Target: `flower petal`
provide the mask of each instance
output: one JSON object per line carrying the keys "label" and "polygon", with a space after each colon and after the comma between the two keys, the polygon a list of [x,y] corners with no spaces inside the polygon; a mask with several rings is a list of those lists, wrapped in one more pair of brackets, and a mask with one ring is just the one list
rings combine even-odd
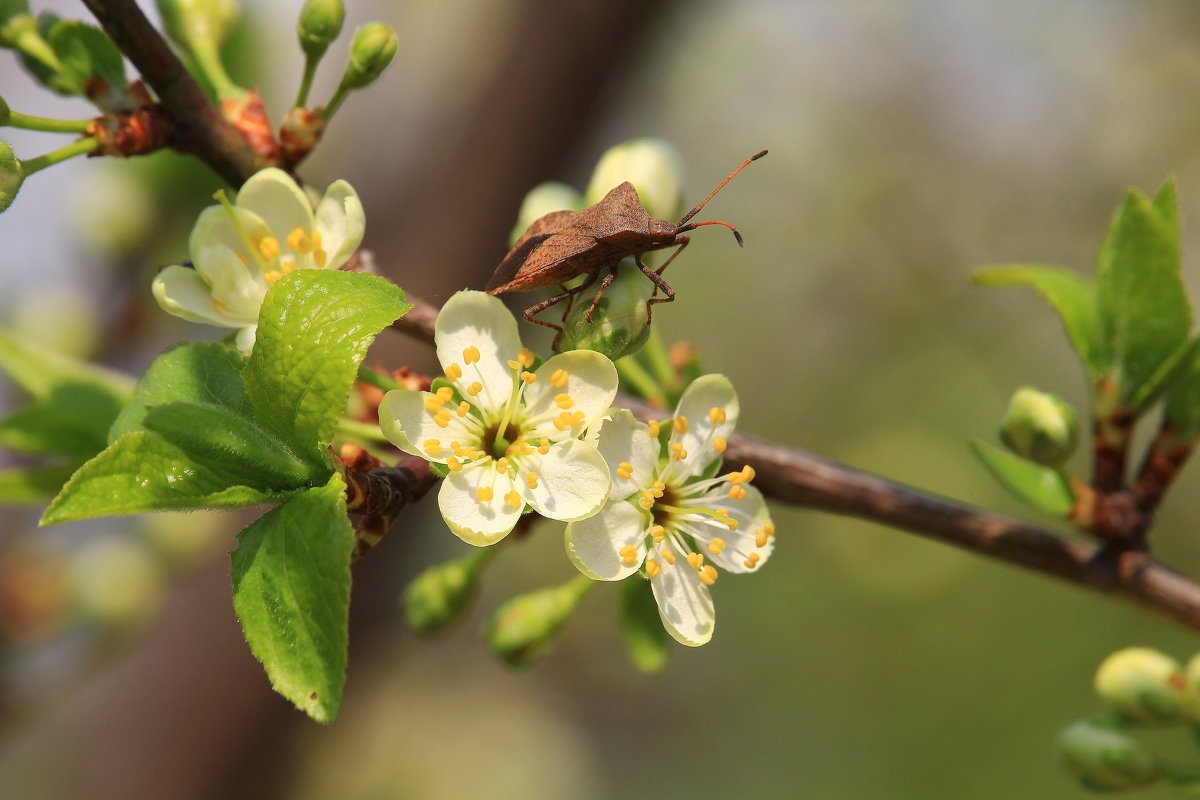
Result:
{"label": "flower petal", "polygon": [[[537,379],[525,391],[525,419],[530,421],[529,432],[535,436],[549,436],[552,440],[579,436],[589,424],[606,413],[615,397],[618,385],[618,376],[612,361],[600,353],[584,350],[576,350],[554,356],[541,365],[535,374]],[[565,412],[569,414],[582,413],[579,421],[565,430],[558,428],[553,421]]]}
{"label": "flower petal", "polygon": [[[599,510],[608,497],[610,479],[607,465],[595,447],[578,440],[569,440],[550,446],[545,456],[537,452],[513,458],[518,492],[537,512],[548,518],[565,521],[579,520],[590,516]],[[533,482],[528,478],[531,474],[537,477]]]}
{"label": "flower petal", "polygon": [[[514,508],[505,501],[505,497],[512,488],[512,482],[508,475],[499,475],[494,461],[468,465],[458,472],[453,472],[443,480],[439,495],[439,505],[443,518],[450,530],[466,542],[476,546],[485,546],[493,544],[505,537],[512,529],[521,515],[523,505]],[[481,500],[478,493],[481,488],[491,488],[491,497],[487,500]]]}
{"label": "flower petal", "polygon": [[[711,464],[722,457],[713,445],[717,437],[728,439],[735,427],[739,411],[738,397],[730,381],[721,374],[707,374],[693,381],[685,390],[679,402],[674,419],[674,426],[668,446],[671,459],[662,479],[668,483],[677,484],[689,477],[701,474]],[[714,408],[724,414],[724,422],[713,422],[710,416]],[[682,461],[675,460],[673,453],[678,452],[677,445],[681,445],[687,457]]]}
{"label": "flower petal", "polygon": [[256,341],[256,333],[257,325],[250,325],[239,330],[235,338],[235,342],[237,349],[243,353],[250,353],[252,350]]}
{"label": "flower petal", "polygon": [[[241,253],[248,256],[245,243],[226,208],[220,205],[214,205],[206,208],[201,212],[189,236],[189,254],[194,264],[200,260],[200,253],[207,248],[222,245],[236,253]],[[272,235],[268,226],[259,216],[245,209],[241,209],[234,207],[233,212],[243,233],[248,237]]]}
{"label": "flower petal", "polygon": [[[582,573],[595,580],[615,581],[628,577],[638,570],[645,558],[649,516],[626,501],[607,503],[595,516],[567,524],[565,538],[568,557]],[[636,556],[632,562],[624,560],[619,553],[622,549],[630,546],[635,548]]]}
{"label": "flower petal", "polygon": [[[434,331],[438,357],[444,369],[456,363],[464,374],[458,382],[463,388],[478,380],[484,386],[477,400],[484,411],[495,412],[503,409],[511,393],[514,377],[507,360],[516,359],[521,346],[516,320],[500,300],[478,291],[461,291],[452,296],[444,305],[437,318]],[[469,365],[465,363],[464,351],[471,347],[478,348],[480,356],[479,361]]]}
{"label": "flower petal", "polygon": [[189,321],[227,327],[238,327],[245,324],[224,313],[213,304],[211,289],[195,270],[179,265],[171,265],[162,270],[153,280],[152,291],[159,305],[167,312]]}
{"label": "flower petal", "polygon": [[[746,494],[741,500],[735,500],[725,495],[726,486],[722,485],[719,496],[712,493],[694,502],[712,508],[724,508],[738,524],[737,531],[731,531],[723,524],[709,517],[688,515],[684,530],[695,538],[697,544],[703,554],[722,570],[734,573],[756,572],[770,556],[774,548],[774,536],[765,535],[763,547],[758,546],[759,533],[771,522],[769,510],[760,492],[754,486],[744,486]],[[715,537],[721,538],[725,545],[718,554],[707,548]],[[745,565],[756,552],[758,557],[752,566]]]}
{"label": "flower petal", "polygon": [[688,565],[684,554],[680,552],[668,538],[662,545],[670,548],[676,560],[673,565],[665,560],[656,560],[660,567],[658,573],[651,577],[652,590],[659,609],[660,617],[668,633],[682,644],[689,646],[701,646],[711,639],[715,624],[715,610],[708,589],[701,580],[698,571]]}
{"label": "flower petal", "polygon": [[315,221],[316,229],[321,233],[322,247],[328,254],[325,268],[337,269],[358,249],[363,237],[365,228],[365,214],[361,201],[352,186],[344,180],[337,180],[327,188],[316,209]]}
{"label": "flower petal", "polygon": [[236,206],[256,214],[264,221],[274,237],[282,243],[293,229],[300,227],[306,234],[315,228],[312,209],[304,192],[286,172],[277,168],[266,168],[256,173],[245,182],[237,193]]}
{"label": "flower petal", "polygon": [[[614,409],[610,418],[601,423],[596,443],[599,451],[613,472],[609,498],[615,500],[627,498],[634,493],[651,486],[658,476],[659,441],[650,437],[648,426],[638,421],[627,409]],[[620,466],[624,462],[633,468],[628,478],[621,477]]]}
{"label": "flower petal", "polygon": [[[435,421],[435,413],[428,410],[426,405],[437,396],[427,392],[421,392],[405,389],[397,389],[386,392],[378,410],[380,427],[386,437],[402,451],[438,463],[446,463],[449,456],[454,455],[449,444],[456,441],[467,447],[478,448],[480,444],[478,431],[469,426],[464,419],[452,413],[446,427],[439,426]],[[425,443],[435,439],[439,445],[439,450],[425,449]]]}
{"label": "flower petal", "polygon": [[267,289],[267,284],[260,270],[255,266],[245,264],[236,252],[221,244],[202,247],[196,255],[195,269],[210,286],[214,305],[231,318],[239,320],[240,325],[256,324]]}

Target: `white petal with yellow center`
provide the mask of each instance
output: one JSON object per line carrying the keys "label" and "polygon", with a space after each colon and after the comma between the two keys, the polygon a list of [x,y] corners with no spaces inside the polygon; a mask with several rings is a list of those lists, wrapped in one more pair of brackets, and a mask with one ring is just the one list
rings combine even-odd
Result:
{"label": "white petal with yellow center", "polygon": [[[438,357],[444,369],[455,363],[462,369],[462,376],[454,382],[464,391],[474,382],[480,382],[484,388],[477,400],[487,410],[502,409],[509,398],[513,382],[513,371],[506,362],[516,358],[521,346],[516,320],[500,300],[480,292],[462,291],[452,296],[439,312],[435,326],[435,338]],[[479,351],[479,360],[467,359],[463,355],[473,348]]]}
{"label": "white petal with yellow center", "polygon": [[634,418],[627,409],[615,409],[609,419],[600,424],[597,447],[613,472],[610,499],[620,500],[651,486],[657,477],[658,442],[650,437],[648,427]]}
{"label": "white petal with yellow center", "polygon": [[[483,463],[469,464],[460,471],[451,473],[442,483],[438,500],[443,519],[451,530],[464,541],[475,546],[485,546],[493,544],[505,537],[514,528],[524,506],[513,507],[505,501],[505,497],[512,488],[511,471],[504,475],[498,474],[494,460]],[[491,489],[489,500],[480,499],[480,489]]]}
{"label": "white petal with yellow center", "polygon": [[277,168],[267,168],[256,173],[245,182],[237,194],[235,206],[256,214],[264,221],[271,232],[281,243],[296,226],[307,232],[313,229],[314,221],[311,207],[304,193],[287,173]]}
{"label": "white petal with yellow center", "polygon": [[[688,565],[685,553],[680,552],[669,537],[660,546],[669,549],[676,562],[673,566],[664,559],[654,562],[660,566],[657,570],[651,570],[651,584],[662,622],[670,635],[685,646],[701,646],[711,639],[715,624],[715,610],[708,589],[701,580],[697,570]],[[646,563],[655,557],[651,554]]]}
{"label": "white petal with yellow center", "polygon": [[249,258],[242,235],[238,231],[238,226],[248,239],[273,235],[266,224],[258,215],[244,209],[233,208],[233,213],[238,218],[236,227],[229,210],[219,204],[206,208],[201,212],[189,236],[189,255],[195,265],[199,262],[201,251],[221,244],[236,253],[241,253]]}
{"label": "white petal with yellow center", "polygon": [[[595,580],[615,581],[627,578],[640,568],[646,556],[647,529],[650,517],[629,503],[618,502],[608,504],[594,516],[568,524],[566,531],[566,547],[569,558],[582,573]],[[624,557],[632,553],[632,558]]]}
{"label": "white petal with yellow center", "polygon": [[[569,440],[550,447],[545,455],[538,452],[520,457],[513,471],[523,478],[517,484],[517,491],[537,512],[549,518],[564,521],[579,520],[596,513],[607,499],[610,479],[606,463],[594,447],[579,440]],[[531,473],[537,476],[535,482],[524,479]]]}
{"label": "white petal with yellow center", "polygon": [[[674,427],[668,445],[668,453],[678,453],[678,444],[687,457],[682,461],[671,460],[666,471],[668,482],[679,484],[685,478],[701,474],[706,467],[722,457],[713,445],[718,437],[726,439],[732,434],[738,417],[739,405],[736,391],[728,379],[718,374],[709,374],[696,379],[685,390],[680,400],[672,423]],[[721,421],[714,422],[713,415]],[[714,415],[714,409],[721,413]]]}
{"label": "white petal with yellow center", "polygon": [[326,251],[328,258],[325,268],[338,268],[358,249],[363,237],[365,228],[365,214],[360,200],[354,189],[345,180],[337,180],[328,187],[317,207],[315,215],[315,225],[321,236],[321,247]]}
{"label": "white petal with yellow center", "polygon": [[[762,548],[757,545],[760,533],[770,521],[769,510],[760,492],[754,486],[745,486],[746,495],[740,501],[727,497],[727,484],[721,484],[720,488],[693,502],[708,508],[722,508],[726,514],[737,522],[737,529],[732,531],[724,524],[708,516],[688,515],[686,524],[688,533],[695,533],[695,537],[706,557],[722,570],[734,573],[756,572],[774,551],[774,536],[765,536]],[[716,536],[726,544],[717,554],[706,548]],[[755,566],[747,566],[746,561],[751,561]]]}
{"label": "white petal with yellow center", "polygon": [[[535,437],[548,436],[551,440],[578,436],[594,421],[606,413],[616,395],[619,379],[613,362],[599,353],[583,350],[576,350],[554,356],[542,364],[536,372],[536,380],[524,390],[525,406],[524,419],[537,422],[529,426],[526,433]],[[572,424],[564,427],[563,420],[568,418]]]}
{"label": "white petal with yellow center", "polygon": [[[463,446],[478,448],[480,444],[478,433],[467,419],[456,415],[453,402],[441,403],[435,394],[404,389],[395,389],[386,393],[380,405],[379,422],[384,435],[402,451],[434,462],[445,463],[452,452],[448,449],[451,442],[457,441]],[[430,440],[438,441],[442,446],[441,453],[431,453],[423,445]],[[448,412],[440,416],[430,408],[438,407]],[[446,423],[444,427],[438,423],[439,418]]]}

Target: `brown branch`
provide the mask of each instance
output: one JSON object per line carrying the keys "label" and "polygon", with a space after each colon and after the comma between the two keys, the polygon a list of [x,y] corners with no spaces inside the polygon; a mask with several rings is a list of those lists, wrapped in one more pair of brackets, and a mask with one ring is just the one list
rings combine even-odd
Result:
{"label": "brown branch", "polygon": [[134,0],[82,0],[103,28],[139,71],[146,83],[152,87],[160,100],[164,115],[171,126],[169,141],[173,149],[196,156],[236,188],[258,169],[256,156],[240,133],[225,121],[155,28],[151,25]]}

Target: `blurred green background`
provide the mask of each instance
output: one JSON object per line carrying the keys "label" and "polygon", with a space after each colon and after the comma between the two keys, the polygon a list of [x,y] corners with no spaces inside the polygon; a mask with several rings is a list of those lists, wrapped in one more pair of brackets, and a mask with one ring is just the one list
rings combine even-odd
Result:
{"label": "blurred green background", "polygon": [[[523,192],[547,177],[583,185],[604,149],[632,136],[662,136],[677,144],[688,164],[687,202],[696,202],[749,153],[770,149],[706,209],[746,235],[744,251],[719,232],[700,230],[670,276],[681,301],[654,312],[664,338],[696,344],[708,370],[726,373],[741,390],[742,429],[978,505],[1024,514],[969,457],[967,440],[992,437],[1012,390],[1029,383],[1085,406],[1084,382],[1053,316],[1031,293],[971,288],[970,271],[989,262],[1042,261],[1088,270],[1125,185],[1153,191],[1169,172],[1180,177],[1186,280],[1199,292],[1200,146],[1200,7],[1186,1],[830,2],[771,0],[647,3],[417,0],[350,4],[347,29],[375,17],[400,29],[401,52],[379,85],[348,100],[304,174],[316,187],[343,176],[364,196],[367,238],[383,272],[413,293],[437,302],[463,286],[480,287],[501,256]],[[6,650],[8,696],[33,693],[47,674],[83,675],[68,692],[1,719],[0,794],[15,797],[554,799],[626,797],[872,799],[1084,797],[1053,756],[1058,729],[1095,709],[1090,676],[1109,651],[1144,644],[1184,658],[1200,648],[1196,634],[1123,604],[898,531],[778,505],[779,547],[761,575],[728,577],[714,588],[719,624],[711,645],[676,649],[662,675],[643,677],[624,661],[614,622],[616,587],[597,586],[548,658],[525,674],[501,669],[478,638],[481,622],[506,596],[571,578],[558,525],[546,524],[498,557],[469,618],[449,634],[422,641],[404,631],[396,596],[424,566],[466,551],[425,502],[357,567],[347,700],[334,726],[313,725],[275,696],[241,640],[228,598],[226,551],[244,518],[225,517],[164,597],[162,613],[114,656],[92,664],[77,642]],[[169,154],[133,163],[73,163],[32,179],[0,225],[0,314],[10,324],[137,372],[167,343],[215,333],[163,317],[149,302],[149,275],[185,255],[186,231],[219,182]],[[292,97],[301,62],[291,34],[298,3],[255,3],[239,39],[234,77],[261,86],[275,120]],[[1200,572],[1195,466],[1169,495],[1153,537],[1156,552],[1183,571]],[[0,545],[47,537],[67,549],[140,523],[120,520],[34,532],[35,512],[8,512]],[[37,91],[4,53],[0,91],[23,112],[68,117],[85,109]],[[375,356],[382,364],[434,369],[430,351],[390,337]],[[343,36],[313,95],[327,98],[346,44]],[[53,139],[12,136],[20,156],[52,148]],[[69,336],[46,321],[73,302]],[[1179,737],[1159,737],[1164,752],[1188,754]],[[176,536],[187,537],[195,517],[171,517]]]}

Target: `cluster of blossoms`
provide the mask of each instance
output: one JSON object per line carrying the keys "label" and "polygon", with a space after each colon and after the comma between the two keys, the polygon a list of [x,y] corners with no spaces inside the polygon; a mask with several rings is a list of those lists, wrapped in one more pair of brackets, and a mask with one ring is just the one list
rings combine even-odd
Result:
{"label": "cluster of blossoms", "polygon": [[752,486],[753,468],[716,475],[739,412],[736,392],[724,376],[706,375],[686,389],[673,418],[641,424],[627,409],[611,409],[618,383],[614,364],[600,353],[580,349],[560,354],[537,366],[535,356],[521,345],[515,320],[499,300],[479,292],[463,291],[450,298],[439,315],[435,331],[437,352],[446,376],[431,393],[399,389],[386,394],[378,413],[384,434],[401,450],[447,468],[438,503],[447,526],[467,543],[481,546],[496,543],[510,532],[527,505],[547,518],[567,521],[567,553],[582,573],[596,580],[618,581],[641,571],[650,581],[665,628],[681,643],[700,646],[711,638],[715,616],[709,590],[721,571],[754,572],[772,553],[774,530],[763,496]]}

